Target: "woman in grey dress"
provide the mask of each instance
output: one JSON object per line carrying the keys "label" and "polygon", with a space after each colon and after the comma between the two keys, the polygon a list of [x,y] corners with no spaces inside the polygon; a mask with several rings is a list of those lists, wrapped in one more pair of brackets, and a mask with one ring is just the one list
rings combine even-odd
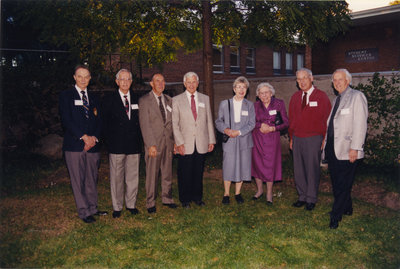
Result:
{"label": "woman in grey dress", "polygon": [[219,108],[218,117],[215,122],[217,130],[229,136],[228,142],[223,143],[223,171],[224,189],[223,204],[230,204],[229,195],[231,182],[235,182],[235,200],[239,203],[243,203],[244,201],[241,195],[241,189],[243,181],[251,181],[251,159],[253,143],[251,132],[255,126],[255,113],[253,103],[245,99],[246,94],[249,87],[249,82],[245,77],[241,76],[236,79],[233,84],[234,97],[230,99],[221,101]]}

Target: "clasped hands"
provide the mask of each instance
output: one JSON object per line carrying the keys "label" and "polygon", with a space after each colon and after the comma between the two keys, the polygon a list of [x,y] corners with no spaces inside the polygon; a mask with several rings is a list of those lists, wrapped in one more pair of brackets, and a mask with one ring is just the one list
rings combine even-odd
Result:
{"label": "clasped hands", "polygon": [[230,138],[234,138],[240,135],[240,131],[238,130],[233,130],[229,128],[226,128],[224,131],[224,133],[230,137]]}
{"label": "clasped hands", "polygon": [[96,145],[97,139],[95,136],[89,136],[85,134],[81,138],[84,142],[85,146],[84,144],[84,151],[88,151],[93,147]]}
{"label": "clasped hands", "polygon": [[260,129],[259,129],[261,133],[267,134],[268,133],[276,131],[276,127],[275,126],[271,126],[265,123],[262,123]]}

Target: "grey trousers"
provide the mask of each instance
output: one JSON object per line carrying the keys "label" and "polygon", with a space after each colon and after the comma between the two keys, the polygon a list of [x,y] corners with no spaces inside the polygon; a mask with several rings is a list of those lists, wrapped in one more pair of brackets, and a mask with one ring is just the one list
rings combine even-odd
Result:
{"label": "grey trousers", "polygon": [[295,183],[299,197],[298,200],[300,201],[304,201],[308,203],[316,203],[317,199],[320,177],[321,146],[323,138],[323,136],[317,136],[307,137],[303,138],[294,136],[293,139],[293,150],[294,172]]}
{"label": "grey trousers", "polygon": [[70,177],[73,192],[78,214],[81,219],[85,218],[97,212],[98,195],[97,190],[98,170],[100,163],[100,153],[89,153],[84,151],[80,152],[73,152],[65,151],[65,158]]}
{"label": "grey trousers", "polygon": [[140,154],[109,154],[110,174],[111,195],[112,199],[113,211],[121,211],[123,208],[124,197],[126,208],[131,209],[136,208],[136,202],[138,190],[139,178],[139,168]]}
{"label": "grey trousers", "polygon": [[165,144],[165,140],[164,139],[159,148],[157,148],[157,157],[149,157],[146,149],[145,159],[146,163],[146,207],[149,208],[154,207],[156,202],[159,175],[161,179],[161,193],[162,203],[167,204],[174,203],[172,196],[172,163],[173,153],[169,150]]}

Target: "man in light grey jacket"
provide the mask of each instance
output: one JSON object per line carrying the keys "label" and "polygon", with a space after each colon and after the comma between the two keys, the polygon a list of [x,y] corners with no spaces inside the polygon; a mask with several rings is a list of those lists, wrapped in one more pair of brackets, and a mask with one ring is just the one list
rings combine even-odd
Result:
{"label": "man in light grey jacket", "polygon": [[338,69],[333,73],[332,80],[335,89],[339,94],[333,102],[332,110],[328,119],[328,126],[325,141],[324,154],[327,161],[331,178],[334,197],[334,201],[332,209],[330,213],[331,218],[329,228],[336,229],[342,219],[342,215],[352,215],[353,211],[351,196],[351,191],[355,176],[356,168],[359,162],[364,156],[363,148],[367,130],[368,106],[365,95],[361,92],[350,87],[352,78],[350,73],[345,69]]}
{"label": "man in light grey jacket", "polygon": [[202,182],[203,178],[204,162],[205,154],[212,151],[216,142],[215,136],[214,125],[211,112],[209,97],[198,92],[199,79],[197,74],[193,72],[189,72],[184,75],[184,85],[186,89],[183,93],[174,97],[172,101],[172,121],[174,138],[179,156],[178,163],[178,179],[179,199],[184,208],[189,208],[192,201],[199,206],[205,205],[202,199],[203,193],[203,186]]}

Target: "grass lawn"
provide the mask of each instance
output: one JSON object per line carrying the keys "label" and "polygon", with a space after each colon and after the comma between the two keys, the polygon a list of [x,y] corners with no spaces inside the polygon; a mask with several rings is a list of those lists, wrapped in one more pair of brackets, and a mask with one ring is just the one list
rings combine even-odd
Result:
{"label": "grass lawn", "polygon": [[[145,207],[144,175],[142,173],[137,206],[141,214],[134,216],[124,210],[120,219],[111,218],[112,211],[107,162],[103,160],[99,181],[99,209],[109,211],[109,216],[99,217],[94,224],[85,224],[77,216],[72,192],[63,164],[52,173],[64,178],[45,187],[21,191],[1,197],[0,267],[93,267],[176,268],[400,268],[400,212],[354,199],[354,216],[345,216],[337,230],[329,230],[329,212],[332,202],[332,193],[321,193],[315,210],[311,212],[291,207],[297,196],[291,175],[289,162],[284,164],[285,180],[274,187],[274,206],[266,206],[265,198],[258,201],[250,201],[255,189],[255,182],[242,185],[245,204],[237,205],[232,194],[230,206],[221,205],[223,186],[218,173],[208,173],[204,180],[204,208],[193,205],[191,209],[171,209],[164,207],[158,198],[156,214],[148,214]],[[178,202],[176,176],[173,187],[174,197]]]}

